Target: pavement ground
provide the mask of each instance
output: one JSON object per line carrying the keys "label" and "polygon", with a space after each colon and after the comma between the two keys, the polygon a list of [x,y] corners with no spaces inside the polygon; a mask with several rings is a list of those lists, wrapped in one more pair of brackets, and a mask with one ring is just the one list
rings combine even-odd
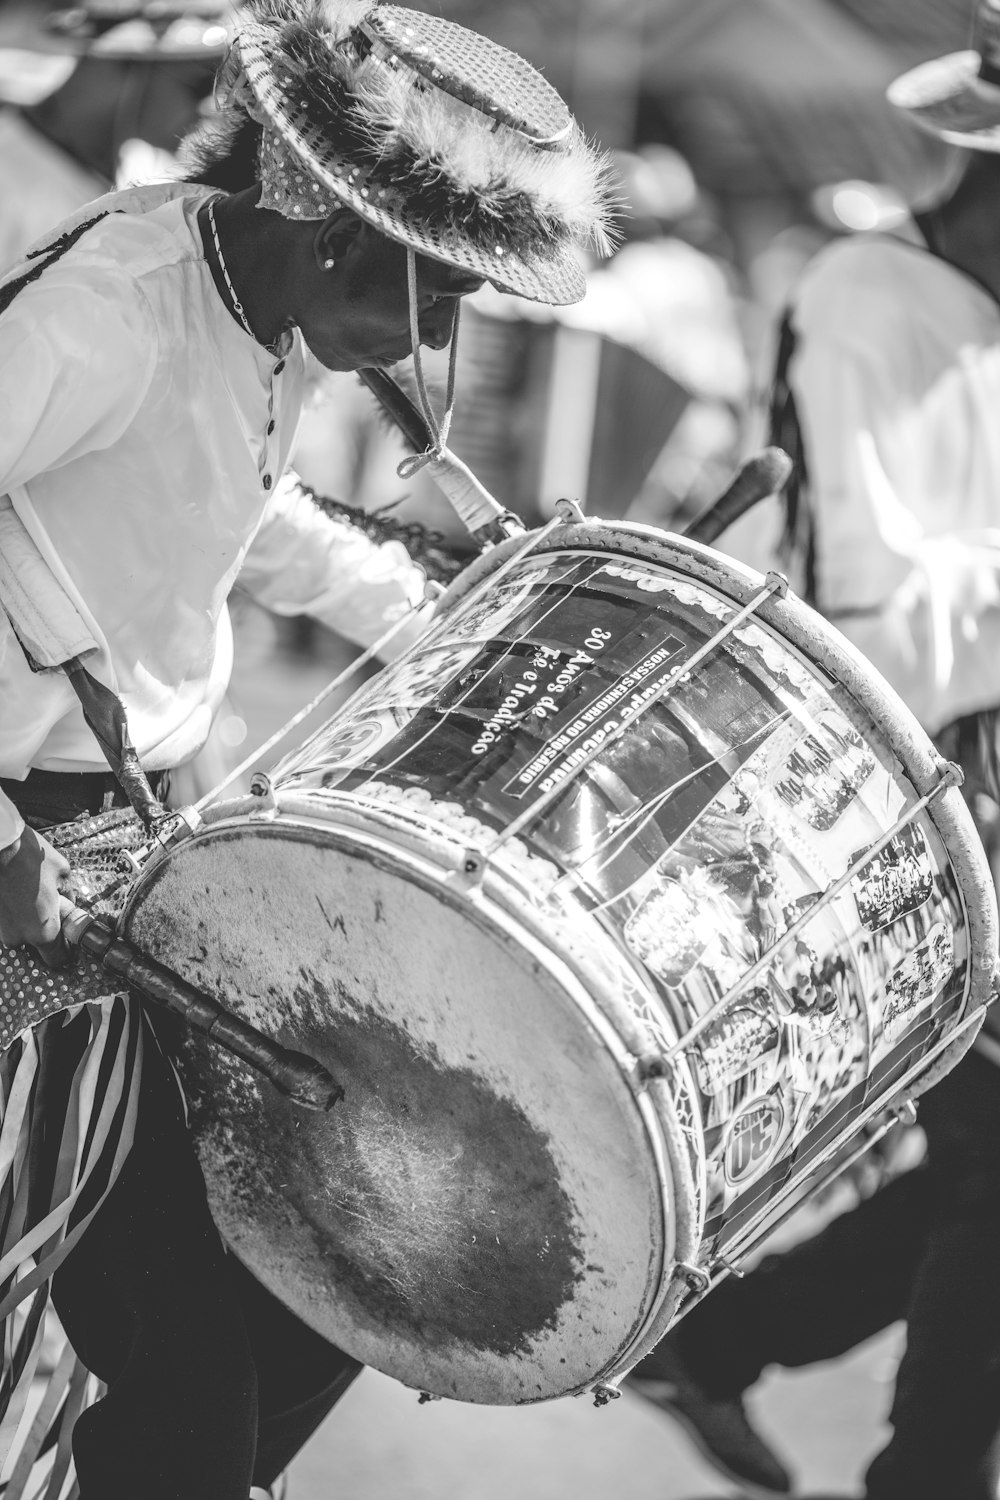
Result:
{"label": "pavement ground", "polygon": [[[288,1500],[736,1500],[740,1492],[709,1468],[678,1427],[632,1393],[598,1411],[587,1398],[569,1398],[529,1408],[483,1408],[442,1401],[419,1405],[416,1393],[373,1371],[364,1372],[291,1468]],[[801,1372],[769,1372],[748,1399],[753,1421],[790,1466],[800,1490],[853,1494],[868,1461],[888,1438],[885,1422],[902,1335],[898,1326],[843,1358]]]}

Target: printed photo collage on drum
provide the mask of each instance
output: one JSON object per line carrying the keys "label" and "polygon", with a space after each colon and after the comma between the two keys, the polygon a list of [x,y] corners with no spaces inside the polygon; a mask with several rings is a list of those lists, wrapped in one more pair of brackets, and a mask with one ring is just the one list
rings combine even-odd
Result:
{"label": "printed photo collage on drum", "polygon": [[[472,817],[498,833],[538,797],[541,812],[521,833],[524,843],[564,873],[559,888],[617,937],[653,978],[662,1000],[664,1045],[672,1045],[730,994],[731,1001],[686,1052],[703,1110],[708,1174],[717,1213],[745,1212],[820,1146],[847,1111],[904,1069],[912,1048],[923,1046],[962,988],[965,956],[951,941],[956,893],[942,874],[947,865],[919,824],[907,824],[833,900],[826,893],[905,811],[898,776],[832,701],[821,675],[767,628],[753,621],[740,626],[689,675],[658,696],[674,670],[735,613],[730,601],[647,563],[564,555],[528,558],[514,574],[457,602],[406,661],[383,672],[283,768],[306,785],[313,765],[325,786],[391,787],[462,832]],[[799,930],[764,959],[794,923]]]}

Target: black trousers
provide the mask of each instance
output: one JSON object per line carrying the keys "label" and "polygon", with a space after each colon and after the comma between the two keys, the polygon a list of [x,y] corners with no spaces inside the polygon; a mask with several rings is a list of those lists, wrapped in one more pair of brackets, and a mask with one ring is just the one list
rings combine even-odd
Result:
{"label": "black trousers", "polygon": [[[280,1474],[362,1369],[356,1361],[309,1329],[258,1283],[223,1246],[210,1215],[202,1176],[184,1121],[180,1097],[171,1070],[150,1038],[147,1044],[135,1141],[122,1174],[96,1218],[53,1278],[53,1300],[68,1335],[84,1364],[108,1384],[108,1395],[77,1422],[73,1446],[83,1500],[248,1500],[250,1484],[268,1485]],[[38,778],[34,772],[28,784],[3,784],[36,826],[101,807],[101,777]],[[83,1036],[74,1023],[58,1036],[62,1064],[70,1074]]]}
{"label": "black trousers", "polygon": [[[1000,1308],[1000,1070],[974,1052],[920,1102],[920,1118],[928,1139],[928,1161],[830,1224],[819,1236],[785,1253],[766,1258],[745,1280],[725,1282],[692,1311],[670,1336],[698,1380],[715,1396],[737,1395],[753,1384],[768,1364],[797,1367],[841,1355],[898,1319],[907,1321],[907,1345],[898,1371],[891,1415],[892,1438],[866,1473],[866,1500],[995,1500],[1000,1468]],[[656,1350],[635,1372],[656,1375]]]}

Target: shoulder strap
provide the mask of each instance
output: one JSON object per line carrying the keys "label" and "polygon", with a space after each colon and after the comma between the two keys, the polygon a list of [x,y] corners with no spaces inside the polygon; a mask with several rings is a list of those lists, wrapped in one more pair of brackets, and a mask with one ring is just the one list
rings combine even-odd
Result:
{"label": "shoulder strap", "polygon": [[29,252],[25,259],[38,261],[25,272],[0,286],[0,316],[8,308],[16,296],[28,285],[39,278],[47,268],[60,258],[91,228],[109,214],[103,211],[90,219],[84,221],[62,235],[50,245]]}

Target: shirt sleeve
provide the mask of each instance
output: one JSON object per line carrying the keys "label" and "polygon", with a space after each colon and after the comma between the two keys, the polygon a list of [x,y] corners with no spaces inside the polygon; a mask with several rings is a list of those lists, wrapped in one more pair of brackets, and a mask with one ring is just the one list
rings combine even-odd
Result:
{"label": "shirt sleeve", "polygon": [[17,293],[0,320],[0,493],[9,493],[39,474],[116,442],[131,422],[145,394],[157,356],[157,334],[151,311],[135,280],[108,267],[58,262]]}
{"label": "shirt sleeve", "polygon": [[[21,289],[0,318],[0,494],[12,492],[41,474],[87,452],[111,445],[129,425],[147,387],[157,355],[156,329],[147,302],[133,281],[104,268],[58,263]],[[24,705],[0,704],[0,764],[22,764],[25,743],[41,739],[48,724],[45,715],[46,694],[38,694],[38,724],[25,722],[24,713],[33,713]],[[0,791],[0,847],[6,847],[19,836],[25,824],[10,800]]]}
{"label": "shirt sleeve", "polygon": [[379,653],[384,660],[392,660],[421,635],[428,625],[434,607],[424,601],[425,575],[399,542],[376,543],[357,527],[325,515],[305,493],[294,474],[289,472],[276,487],[245,559],[239,581],[257,601],[278,614],[308,614],[357,645],[370,646],[396,621],[407,620]]}

